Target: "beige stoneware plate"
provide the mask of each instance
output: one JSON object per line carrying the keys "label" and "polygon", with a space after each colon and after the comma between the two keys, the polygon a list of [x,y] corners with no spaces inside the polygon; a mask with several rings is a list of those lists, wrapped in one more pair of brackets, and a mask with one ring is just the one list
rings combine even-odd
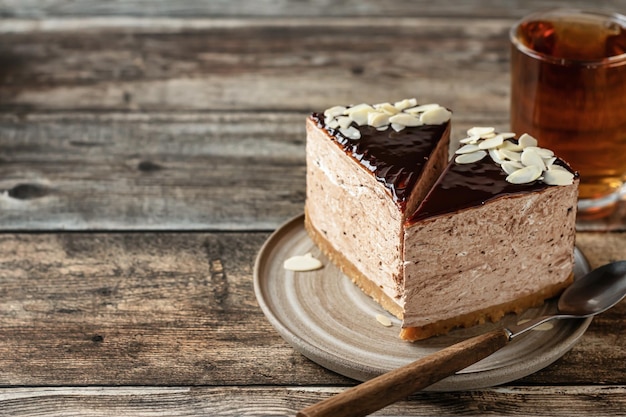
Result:
{"label": "beige stoneware plate", "polygon": [[[361,291],[323,256],[305,232],[302,215],[287,222],[274,232],[261,249],[256,260],[254,275],[254,288],[259,305],[270,322],[287,342],[308,358],[331,370],[348,377],[363,381],[406,364],[471,336],[488,331],[496,326],[531,318],[556,309],[553,303],[526,312],[520,317],[512,315],[505,317],[500,323],[477,326],[469,329],[457,330],[447,335],[412,343],[399,340],[400,321],[386,312]],[[446,391],[482,388],[506,383],[531,374],[549,365],[571,349],[590,324],[590,319],[554,321],[549,329],[537,330],[511,343],[500,351],[476,364],[431,386],[429,390]],[[283,269],[283,262],[292,256],[310,253],[325,264],[321,270],[306,272],[293,272]],[[580,277],[590,269],[583,254],[576,248],[575,276]],[[384,327],[376,319],[377,314],[387,315],[392,321],[392,327]]]}

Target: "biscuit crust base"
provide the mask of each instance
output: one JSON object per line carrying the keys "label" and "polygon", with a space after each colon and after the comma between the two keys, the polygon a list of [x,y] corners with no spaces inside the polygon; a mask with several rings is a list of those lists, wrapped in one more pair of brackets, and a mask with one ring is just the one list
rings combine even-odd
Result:
{"label": "biscuit crust base", "polygon": [[[505,314],[512,313],[519,314],[528,309],[540,305],[549,299],[558,295],[573,282],[573,272],[566,281],[546,287],[540,291],[515,300],[448,319],[442,320],[420,327],[403,327],[400,332],[400,338],[411,342],[425,339],[433,336],[445,334],[455,328],[465,328],[491,321],[495,322],[501,319]],[[341,253],[335,250],[322,234],[310,222],[305,209],[305,216],[304,225],[311,239],[331,261],[365,293],[373,299],[386,310],[398,318],[403,320],[403,308],[398,302],[382,291],[380,287],[365,276]]]}

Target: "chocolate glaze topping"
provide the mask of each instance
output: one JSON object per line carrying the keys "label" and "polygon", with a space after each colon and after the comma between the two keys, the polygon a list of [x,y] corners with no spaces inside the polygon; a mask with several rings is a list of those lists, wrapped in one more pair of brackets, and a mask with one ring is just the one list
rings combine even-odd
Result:
{"label": "chocolate glaze topping", "polygon": [[[506,181],[507,174],[487,155],[480,161],[469,164],[457,164],[452,160],[414,214],[408,218],[407,224],[412,224],[425,219],[455,212],[472,207],[483,205],[491,200],[509,195],[537,192],[552,186],[538,180],[528,184],[513,184]],[[571,172],[578,176],[564,161],[557,159],[555,163],[566,168]]]}
{"label": "chocolate glaze topping", "polygon": [[390,192],[395,201],[403,210],[411,192],[432,152],[435,148],[439,139],[448,126],[449,122],[438,125],[424,125],[417,127],[408,127],[398,132],[390,128],[380,131],[370,126],[358,126],[354,123],[351,124],[361,132],[361,138],[356,140],[349,139],[343,136],[338,129],[324,128],[324,115],[320,113],[313,113],[311,117],[318,127],[327,131],[332,139],[351,157],[371,172]]}

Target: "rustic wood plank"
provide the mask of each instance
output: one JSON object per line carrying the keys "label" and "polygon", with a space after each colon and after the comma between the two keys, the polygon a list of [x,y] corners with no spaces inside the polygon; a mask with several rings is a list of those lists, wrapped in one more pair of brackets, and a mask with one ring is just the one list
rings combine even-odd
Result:
{"label": "rustic wood plank", "polygon": [[287,219],[302,212],[305,186],[304,147],[304,114],[268,114],[244,113],[233,115],[216,113],[196,116],[138,115],[33,115],[19,119],[7,116],[0,121],[0,224],[3,230],[73,230],[92,229],[123,230],[150,229],[155,230],[260,229],[271,230]]}
{"label": "rustic wood plank", "polygon": [[[252,266],[257,252],[268,233],[50,233],[46,234],[0,234],[0,386],[135,385],[352,385],[352,381],[326,370],[306,359],[285,343],[269,324],[257,305],[252,286]],[[518,384],[559,384],[563,381],[573,384],[626,384],[625,302],[596,319],[578,345],[553,366],[521,380]],[[622,251],[626,250],[626,234],[613,234]],[[595,257],[592,262],[603,263],[606,259]]]}
{"label": "rustic wood plank", "polygon": [[597,267],[607,263],[622,260],[626,260],[626,233],[578,233],[576,237],[576,244],[586,256],[593,267]]}
{"label": "rustic wood plank", "polygon": [[273,330],[257,306],[252,287],[251,271],[255,255],[267,233],[255,234],[78,234],[0,235],[0,385],[68,385],[116,384],[153,385],[175,384],[196,385],[302,383],[347,382],[344,378],[329,373],[293,351]]}
{"label": "rustic wood plank", "polygon": [[[167,387],[67,387],[63,388],[0,388],[0,415],[14,417],[39,416],[101,416],[105,415],[162,416],[235,416],[252,415],[293,416],[297,410],[342,391],[340,387]],[[496,388],[466,392],[440,393],[418,393],[405,400],[389,406],[373,414],[377,416],[483,416],[487,415],[508,416],[544,415],[569,417],[582,416],[612,417],[625,414],[626,406],[626,386],[566,386],[544,387],[521,386]]]}
{"label": "rustic wood plank", "polygon": [[480,21],[465,26],[464,19],[411,18],[311,19],[292,19],[222,20],[218,19],[194,20],[175,19],[146,22],[140,19],[98,20],[5,22],[0,38],[0,110],[7,112],[30,112],[35,110],[142,111],[270,110],[307,112],[339,103],[390,101],[416,95],[423,101],[435,101],[454,109],[456,114],[466,117],[477,112],[488,117],[500,117],[508,113],[508,29],[513,21],[499,19]]}
{"label": "rustic wood plank", "polygon": [[[533,0],[521,2],[508,2],[488,0],[477,0],[460,2],[451,0],[430,1],[420,0],[408,3],[402,0],[390,0],[383,2],[368,0],[351,0],[330,3],[324,0],[317,0],[305,2],[297,1],[262,0],[250,1],[209,0],[180,0],[175,2],[164,0],[110,0],[105,2],[94,0],[69,1],[63,0],[23,0],[19,1],[0,1],[0,16],[38,18],[60,16],[120,16],[124,15],[141,16],[189,17],[206,16],[440,16],[482,17],[493,16],[520,16],[538,9],[556,7],[563,7],[563,2],[556,0]],[[625,1],[600,0],[593,3],[593,7],[621,11],[626,11]],[[568,7],[590,8],[589,0],[576,0],[567,2]]]}

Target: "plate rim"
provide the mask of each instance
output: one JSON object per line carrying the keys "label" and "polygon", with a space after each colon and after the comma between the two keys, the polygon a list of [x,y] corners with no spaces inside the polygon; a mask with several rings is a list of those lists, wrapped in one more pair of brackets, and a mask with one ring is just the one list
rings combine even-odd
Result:
{"label": "plate rim", "polygon": [[[310,343],[284,324],[280,318],[272,310],[264,295],[261,270],[269,259],[269,255],[276,242],[280,242],[284,236],[304,228],[304,212],[287,220],[274,230],[261,246],[256,257],[253,270],[253,282],[255,295],[259,306],[270,323],[285,341],[297,351],[319,365],[334,372],[358,381],[364,381],[374,376],[376,369],[355,361],[337,360],[332,360],[328,357],[335,357],[320,346]],[[467,372],[460,372],[450,376],[426,388],[427,391],[459,391],[463,390],[485,388],[510,382],[532,374],[550,365],[560,358],[572,348],[584,334],[594,317],[580,319],[570,319],[570,321],[578,321],[578,325],[560,341],[559,346],[563,347],[548,360],[536,360],[525,368],[524,374],[513,378],[505,377],[507,368],[503,367]],[[589,262],[581,250],[575,246],[574,250],[576,263],[581,262],[579,266],[585,273],[590,270]],[[345,364],[350,361],[351,367]]]}

